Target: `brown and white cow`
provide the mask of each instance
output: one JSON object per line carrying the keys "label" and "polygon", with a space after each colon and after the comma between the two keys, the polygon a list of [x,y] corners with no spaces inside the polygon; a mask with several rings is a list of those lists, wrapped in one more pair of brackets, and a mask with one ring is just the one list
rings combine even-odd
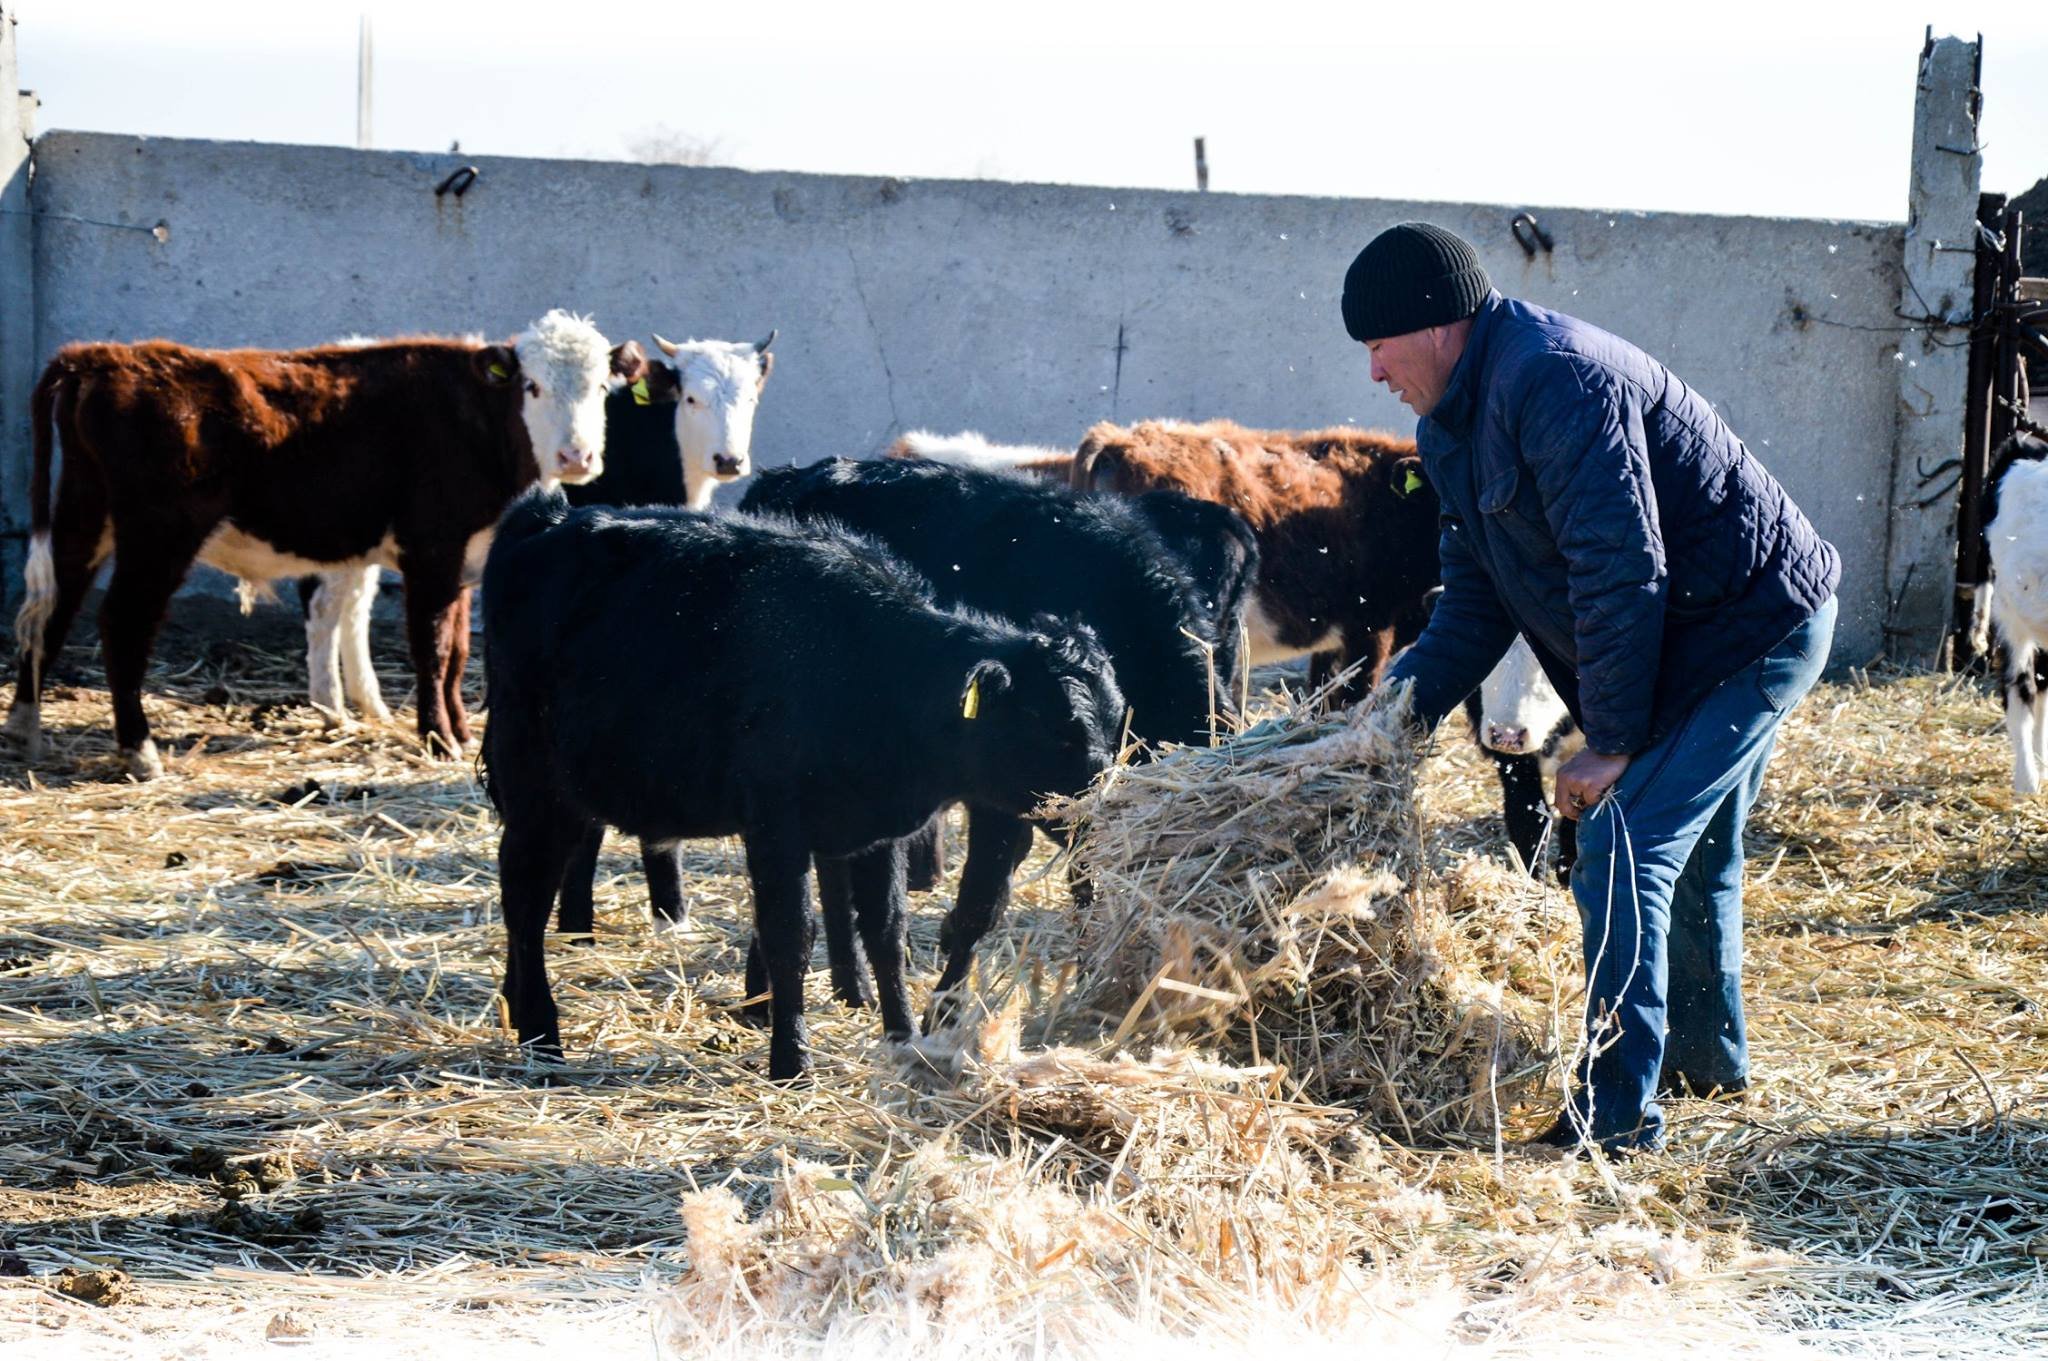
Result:
{"label": "brown and white cow", "polygon": [[[553,310],[505,345],[427,338],[287,351],[197,349],[162,340],[68,345],[48,365],[33,394],[32,538],[17,632],[22,650],[20,677],[6,730],[36,755],[43,663],[57,653],[98,567],[111,553],[115,564],[99,620],[119,747],[133,776],[149,779],[163,769],[141,703],[142,678],[167,604],[195,559],[254,583],[379,562],[403,571],[421,734],[433,749],[452,755],[470,735],[458,688],[468,644],[463,578],[479,565],[497,518],[516,493],[532,483],[585,482],[602,471],[606,382],[613,370],[637,378],[646,364],[636,345],[612,349],[589,321]],[[52,499],[53,438],[64,454]]]}
{"label": "brown and white cow", "polygon": [[1252,430],[1221,420],[1195,424],[1156,420],[1126,428],[1103,422],[1088,431],[1076,452],[1071,481],[1075,488],[1132,495],[1165,488],[1231,507],[1244,517],[1257,536],[1260,563],[1254,602],[1246,617],[1253,666],[1310,654],[1337,654],[1343,666],[1362,663],[1345,690],[1353,698],[1375,684],[1394,653],[1418,636],[1427,616],[1427,595],[1439,582],[1437,495],[1422,478],[1414,441],[1389,434],[1343,427],[1304,432]]}
{"label": "brown and white cow", "polygon": [[[752,432],[760,396],[774,365],[773,330],[759,343],[691,339],[680,344],[653,337],[670,362],[646,362],[638,383],[619,373],[604,404],[605,450],[603,474],[570,487],[571,505],[682,505],[708,511],[718,486],[730,484],[750,470]],[[371,723],[388,724],[392,717],[379,691],[370,651],[371,613],[379,587],[380,565],[332,569],[300,583],[308,643],[309,699],[330,727],[348,725],[344,696]],[[339,343],[355,346],[373,343],[353,336]]]}

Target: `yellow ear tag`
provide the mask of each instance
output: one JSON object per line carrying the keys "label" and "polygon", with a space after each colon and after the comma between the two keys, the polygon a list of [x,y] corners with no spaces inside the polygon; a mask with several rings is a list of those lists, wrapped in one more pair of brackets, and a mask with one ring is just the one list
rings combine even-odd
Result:
{"label": "yellow ear tag", "polygon": [[963,698],[962,713],[964,719],[973,720],[978,717],[980,705],[980,692],[978,676],[970,684]]}
{"label": "yellow ear tag", "polygon": [[633,382],[629,388],[635,404],[639,406],[646,406],[651,404],[651,398],[646,378],[642,377]]}
{"label": "yellow ear tag", "polygon": [[1406,472],[1401,491],[1404,496],[1413,494],[1424,486],[1423,481],[1415,470],[1411,468]]}
{"label": "yellow ear tag", "polygon": [[487,373],[495,379],[504,380],[509,379],[511,372],[501,364],[493,363],[488,366]]}

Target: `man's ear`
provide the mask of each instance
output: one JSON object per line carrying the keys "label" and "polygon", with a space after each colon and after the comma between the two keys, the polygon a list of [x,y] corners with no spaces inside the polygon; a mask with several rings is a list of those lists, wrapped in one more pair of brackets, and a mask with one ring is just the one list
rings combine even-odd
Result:
{"label": "man's ear", "polygon": [[512,385],[519,377],[520,367],[516,350],[507,345],[491,345],[477,350],[472,357],[472,370],[478,381],[493,387],[506,387]]}
{"label": "man's ear", "polygon": [[992,660],[983,660],[975,664],[967,674],[961,691],[960,710],[963,719],[972,720],[980,717],[984,708],[992,697],[1008,691],[1012,683],[1011,674],[1002,663]]}

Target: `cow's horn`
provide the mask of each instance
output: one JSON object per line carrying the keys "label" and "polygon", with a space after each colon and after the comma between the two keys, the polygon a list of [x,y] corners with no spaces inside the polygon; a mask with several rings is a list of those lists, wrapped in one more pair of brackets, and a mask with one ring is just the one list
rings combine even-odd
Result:
{"label": "cow's horn", "polygon": [[654,341],[664,354],[671,358],[675,357],[682,347],[662,337],[657,333],[650,333]]}
{"label": "cow's horn", "polygon": [[767,337],[757,343],[754,348],[758,354],[764,354],[768,352],[779,333],[779,329],[771,329]]}

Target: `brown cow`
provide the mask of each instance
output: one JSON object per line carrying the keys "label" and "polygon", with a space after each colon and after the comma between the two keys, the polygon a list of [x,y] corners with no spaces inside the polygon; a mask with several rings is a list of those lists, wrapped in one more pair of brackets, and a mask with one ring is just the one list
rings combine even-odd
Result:
{"label": "brown cow", "polygon": [[[649,366],[632,343],[613,350],[589,322],[554,310],[505,345],[429,338],[285,351],[195,349],[166,341],[67,345],[49,364],[33,393],[32,538],[17,632],[22,652],[20,678],[5,730],[37,754],[42,663],[56,655],[97,568],[111,554],[115,564],[99,620],[119,747],[133,776],[150,779],[163,769],[141,703],[142,680],[167,603],[196,558],[254,583],[371,561],[403,571],[421,734],[438,752],[454,754],[470,736],[458,685],[468,646],[463,581],[478,570],[496,520],[516,493],[531,483],[585,482],[601,473],[608,376],[639,378]],[[64,452],[52,506],[53,434]]]}
{"label": "brown cow", "polygon": [[1418,635],[1427,617],[1426,598],[1439,583],[1438,498],[1422,478],[1414,441],[1385,433],[1341,427],[1307,432],[1249,430],[1224,420],[1193,424],[1157,420],[1126,428],[1103,422],[1087,431],[1075,456],[1071,482],[1075,488],[1132,495],[1165,488],[1228,506],[1243,515],[1258,539],[1260,563],[1254,602],[1246,617],[1253,666],[1304,655],[1336,653],[1344,666],[1364,662],[1346,688],[1352,697],[1376,683],[1394,652]]}

